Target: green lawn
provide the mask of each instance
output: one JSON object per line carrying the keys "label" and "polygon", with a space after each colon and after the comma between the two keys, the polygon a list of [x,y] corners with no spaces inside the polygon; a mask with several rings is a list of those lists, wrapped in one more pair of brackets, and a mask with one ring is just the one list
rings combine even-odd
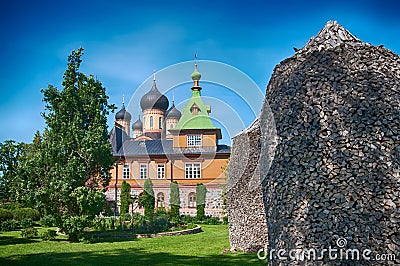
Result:
{"label": "green lawn", "polygon": [[265,265],[265,261],[258,260],[257,254],[222,254],[221,252],[229,246],[227,225],[201,225],[204,232],[190,235],[144,239],[103,241],[105,242],[88,244],[82,243],[69,243],[64,237],[60,236],[54,241],[43,241],[39,239],[23,239],[18,231],[0,233],[0,265],[118,265],[231,265]]}

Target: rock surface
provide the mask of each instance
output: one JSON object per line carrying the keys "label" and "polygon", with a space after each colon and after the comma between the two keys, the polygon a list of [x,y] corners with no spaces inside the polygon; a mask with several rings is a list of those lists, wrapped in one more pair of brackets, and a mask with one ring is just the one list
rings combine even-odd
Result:
{"label": "rock surface", "polygon": [[[328,22],[322,30],[294,55],[276,66],[268,86],[266,97],[275,119],[278,141],[272,166],[263,157],[271,157],[271,145],[263,136],[260,167],[268,231],[269,251],[281,249],[285,250],[314,248],[319,252],[324,248],[338,248],[338,238],[347,242],[343,249],[371,250],[371,258],[378,254],[396,254],[397,262],[382,262],[361,260],[330,260],[326,254],[321,261],[302,261],[278,260],[275,255],[270,261],[271,265],[400,265],[400,62],[399,56],[381,46],[377,47],[361,41],[335,22]],[[246,238],[255,233],[262,218],[252,207],[258,205],[259,189],[248,193],[246,185],[248,174],[237,176],[234,169],[229,172],[229,178],[240,178],[237,186],[229,192],[239,196],[228,205],[231,245],[242,248],[250,245]],[[234,139],[231,163],[237,168],[247,164],[237,159],[241,142],[238,137]],[[270,122],[264,109],[260,119],[261,130]],[[254,165],[250,163],[245,171],[253,171]],[[261,241],[265,239],[264,235],[259,235]],[[258,138],[250,137],[252,143]],[[254,155],[255,148],[249,154]],[[254,142],[249,145],[254,148]]]}

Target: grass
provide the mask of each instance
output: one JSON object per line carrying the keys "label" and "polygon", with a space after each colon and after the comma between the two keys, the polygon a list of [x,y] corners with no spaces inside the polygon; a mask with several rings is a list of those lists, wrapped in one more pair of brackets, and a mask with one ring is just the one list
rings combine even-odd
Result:
{"label": "grass", "polygon": [[[20,231],[16,231],[0,233],[0,265],[110,265],[114,264],[121,265],[217,265],[221,266],[228,265],[265,265],[265,261],[258,260],[257,255],[240,253],[236,254],[221,254],[223,250],[229,247],[228,232],[226,225],[201,225],[204,232],[191,235],[128,240],[124,239],[120,240],[112,239],[90,244],[68,242],[64,236],[58,236],[55,241],[43,241],[38,238],[32,239],[25,239],[20,236]],[[39,234],[44,230],[40,227]]]}

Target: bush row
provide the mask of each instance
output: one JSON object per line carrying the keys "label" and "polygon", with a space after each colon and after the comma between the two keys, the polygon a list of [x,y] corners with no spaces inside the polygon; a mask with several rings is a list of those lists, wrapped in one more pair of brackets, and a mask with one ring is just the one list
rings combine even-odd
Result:
{"label": "bush row", "polygon": [[21,221],[25,219],[30,219],[33,221],[39,221],[40,217],[40,215],[38,211],[34,209],[30,208],[19,208],[12,210],[11,210],[0,208],[0,222],[6,221],[7,220],[14,219],[18,221]]}

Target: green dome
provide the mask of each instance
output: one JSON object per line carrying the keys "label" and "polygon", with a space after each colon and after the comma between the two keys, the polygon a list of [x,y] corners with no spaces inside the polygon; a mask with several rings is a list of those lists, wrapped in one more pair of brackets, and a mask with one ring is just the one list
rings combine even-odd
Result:
{"label": "green dome", "polygon": [[197,64],[196,63],[195,68],[192,74],[191,75],[192,80],[200,80],[201,78],[201,74],[198,70],[197,68]]}

